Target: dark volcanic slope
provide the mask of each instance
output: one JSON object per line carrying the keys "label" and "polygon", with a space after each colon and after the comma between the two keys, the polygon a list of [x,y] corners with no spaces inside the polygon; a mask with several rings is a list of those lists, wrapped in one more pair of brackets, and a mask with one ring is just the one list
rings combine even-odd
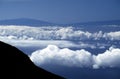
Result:
{"label": "dark volcanic slope", "polygon": [[3,79],[9,79],[7,78],[12,79],[65,79],[61,77],[51,73],[40,68],[39,68],[32,63],[29,58],[29,57],[19,50],[18,49],[14,47],[9,45],[2,42],[0,42],[0,54],[1,58],[0,59],[2,60],[1,64],[1,68],[2,68],[0,71],[2,73],[1,76],[3,76]]}

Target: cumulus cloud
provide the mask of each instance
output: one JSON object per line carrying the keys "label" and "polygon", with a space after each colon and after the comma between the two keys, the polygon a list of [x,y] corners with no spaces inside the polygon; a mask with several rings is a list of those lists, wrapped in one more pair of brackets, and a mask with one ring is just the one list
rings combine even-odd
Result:
{"label": "cumulus cloud", "polygon": [[54,45],[48,45],[48,47],[42,50],[35,51],[30,57],[31,60],[38,65],[48,63],[53,63],[62,65],[73,66],[83,67],[86,66],[84,67],[88,66],[87,67],[91,65],[92,59],[91,60],[92,56],[89,52],[88,52],[83,49],[81,50],[74,51],[67,48],[61,49]]}
{"label": "cumulus cloud", "polygon": [[120,60],[119,62],[120,58],[120,49],[116,48],[110,47],[108,51],[107,49],[104,53],[96,55],[97,56],[93,56],[94,62],[93,68],[95,68],[98,67],[96,68],[103,67],[120,67]]}
{"label": "cumulus cloud", "polygon": [[87,51],[83,49],[74,51],[75,50],[73,50],[66,48],[61,49],[54,45],[47,45],[49,46],[41,50],[38,50],[32,53],[30,57],[30,58],[35,64],[39,66],[39,65],[44,64],[57,64],[67,66],[82,67],[93,67],[95,69],[102,67],[120,67],[120,49],[118,48],[112,48],[112,47],[107,50],[103,53],[96,55],[94,55]]}

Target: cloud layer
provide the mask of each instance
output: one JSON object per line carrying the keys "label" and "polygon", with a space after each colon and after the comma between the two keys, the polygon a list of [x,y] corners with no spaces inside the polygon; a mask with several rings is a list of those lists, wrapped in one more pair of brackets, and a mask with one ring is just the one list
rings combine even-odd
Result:
{"label": "cloud layer", "polygon": [[116,31],[112,32],[104,33],[101,31],[96,32],[92,33],[87,31],[83,31],[79,29],[80,30],[73,28],[75,27],[69,27],[65,26],[67,27],[57,26],[52,26],[38,27],[22,26],[14,26],[10,25],[12,26],[0,26],[0,36],[10,39],[25,40],[98,40],[102,39],[107,40],[120,40],[120,31]]}
{"label": "cloud layer", "polygon": [[88,67],[92,68],[91,67],[95,69],[102,67],[102,68],[107,67],[120,67],[120,49],[118,48],[116,48],[110,47],[109,50],[107,50],[103,53],[96,55],[94,55],[87,51],[83,49],[74,51],[75,50],[71,50],[67,48],[65,48],[61,49],[54,45],[48,45],[47,47],[41,50],[38,50],[32,53],[30,57],[30,58],[36,65],[47,64],[57,64],[66,66],[81,67]]}
{"label": "cloud layer", "polygon": [[42,48],[47,46],[51,44],[56,45],[62,48],[67,47],[72,48],[70,47],[83,48],[92,48],[90,49],[99,48],[104,48],[109,45],[102,44],[96,43],[98,44],[93,44],[81,42],[75,43],[71,41],[59,40],[24,40],[10,39],[7,37],[1,37],[0,35],[0,41],[2,41],[17,47],[41,47]]}

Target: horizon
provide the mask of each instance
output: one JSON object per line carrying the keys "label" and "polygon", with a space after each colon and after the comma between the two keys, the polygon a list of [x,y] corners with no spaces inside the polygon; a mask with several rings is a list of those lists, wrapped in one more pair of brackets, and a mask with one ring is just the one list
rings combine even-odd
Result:
{"label": "horizon", "polygon": [[115,20],[111,20],[99,21],[93,21],[83,22],[79,22],[67,23],[56,23],[48,21],[36,19],[30,18],[16,18],[12,19],[6,19],[0,20],[0,21],[4,21],[9,20],[7,21],[14,20],[23,20],[21,19],[28,20],[33,20],[40,21],[48,23],[57,24],[71,24],[84,23],[92,23],[99,22],[103,22],[116,21],[120,21],[120,19]]}

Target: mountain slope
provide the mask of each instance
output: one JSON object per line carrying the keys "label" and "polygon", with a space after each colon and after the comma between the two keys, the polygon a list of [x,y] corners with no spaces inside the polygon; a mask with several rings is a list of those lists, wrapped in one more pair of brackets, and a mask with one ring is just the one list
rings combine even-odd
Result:
{"label": "mountain slope", "polygon": [[[1,76],[3,79],[7,79],[9,77],[11,79],[65,79],[61,77],[51,73],[40,68],[39,68],[32,63],[27,55],[26,55],[22,52],[16,48],[7,44],[6,44],[2,42],[0,42],[0,53],[2,57],[1,58],[2,62],[1,63],[1,70],[0,72],[2,72]],[[9,75],[11,76],[8,76]]]}

